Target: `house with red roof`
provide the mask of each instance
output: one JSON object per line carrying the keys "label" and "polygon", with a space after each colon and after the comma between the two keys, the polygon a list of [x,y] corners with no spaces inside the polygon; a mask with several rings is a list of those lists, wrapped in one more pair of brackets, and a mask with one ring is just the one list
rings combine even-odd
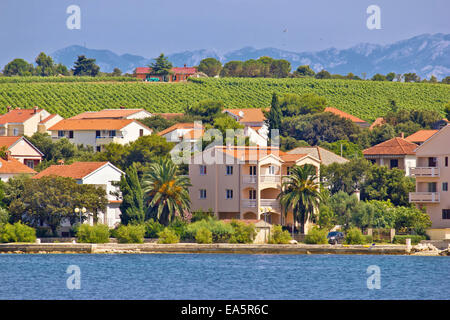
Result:
{"label": "house with red roof", "polygon": [[67,138],[71,142],[78,145],[89,145],[93,147],[95,151],[102,151],[105,145],[111,143],[126,144],[137,140],[139,137],[152,134],[152,130],[138,121],[133,119],[107,119],[109,118],[93,119],[66,119],[59,122],[55,125],[49,128],[53,139]]}
{"label": "house with red roof", "polygon": [[420,145],[430,138],[436,133],[440,130],[420,130],[416,132],[405,138],[405,140],[416,144]]}
{"label": "house with red roof", "polygon": [[12,157],[24,164],[33,169],[37,165],[42,161],[44,154],[38,149],[29,141],[25,137],[21,136],[0,136],[0,148],[4,148]]}
{"label": "house with red roof", "polygon": [[324,111],[325,112],[329,112],[346,119],[348,119],[350,120],[357,125],[363,128],[367,128],[371,125],[367,122],[352,115],[342,111],[336,108],[330,107],[326,107]]}
{"label": "house with red roof", "polygon": [[178,82],[187,81],[187,79],[197,73],[197,68],[193,67],[187,67],[185,64],[184,67],[175,67],[171,69],[171,73],[167,75],[160,75],[152,74],[152,68],[148,67],[137,67],[134,72],[134,76],[139,79],[146,81],[165,82]]}
{"label": "house with red roof", "polygon": [[258,108],[243,108],[241,109],[225,109],[223,112],[227,114],[244,126],[244,135],[249,138],[250,142],[256,145],[261,146],[267,146],[268,132],[268,127],[265,122],[266,118],[262,109]]}
{"label": "house with red roof", "polygon": [[396,168],[403,170],[407,176],[411,176],[411,168],[416,167],[416,160],[415,149],[419,146],[416,144],[408,141],[400,137],[395,137],[395,138],[388,140],[364,150],[362,151],[365,158],[375,164],[387,166],[391,169]]}
{"label": "house with red roof", "polygon": [[36,171],[28,166],[23,164],[18,160],[11,156],[10,152],[7,152],[5,156],[0,158],[0,180],[4,182],[8,181],[12,177],[20,175],[32,175],[36,174]]}
{"label": "house with red roof", "polygon": [[23,109],[19,108],[11,109],[11,107],[7,107],[7,112],[0,116],[0,136],[18,136],[25,135],[30,136],[37,132],[48,132],[48,128],[63,119],[62,117],[56,114],[51,114],[45,110],[37,107],[30,109]]}
{"label": "house with red roof", "polygon": [[98,111],[87,111],[72,117],[69,119],[77,119],[75,120],[82,119],[142,119],[153,116],[152,114],[146,110],[142,108],[135,109],[122,107],[118,109],[105,109]]}
{"label": "house with red roof", "polygon": [[[72,178],[79,184],[91,184],[105,188],[108,203],[106,211],[98,214],[98,222],[113,227],[120,223],[120,211],[119,207],[121,202],[120,196],[118,197],[114,194],[119,194],[119,187],[115,185],[115,182],[119,182],[121,178],[125,173],[113,165],[109,162],[76,162],[69,165],[59,164],[61,165],[53,165],[40,172],[33,177],[33,179],[38,179],[45,176],[56,176]],[[66,221],[62,226],[61,230],[64,236],[69,232],[71,225]],[[86,214],[89,216],[88,223],[93,224],[93,216],[88,213]]]}

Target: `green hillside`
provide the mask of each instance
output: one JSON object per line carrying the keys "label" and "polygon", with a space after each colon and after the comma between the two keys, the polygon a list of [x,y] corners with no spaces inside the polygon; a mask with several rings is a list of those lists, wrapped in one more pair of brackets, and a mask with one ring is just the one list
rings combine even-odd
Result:
{"label": "green hillside", "polygon": [[8,105],[15,107],[28,108],[38,106],[67,117],[89,110],[99,110],[104,108],[133,107],[141,107],[154,112],[181,112],[186,106],[203,99],[213,99],[222,100],[227,107],[269,107],[273,92],[302,94],[312,92],[325,97],[330,105],[368,121],[385,114],[388,109],[388,102],[392,99],[396,101],[397,105],[409,109],[418,109],[437,110],[443,114],[443,105],[450,100],[450,86],[445,84],[385,82],[348,80],[318,80],[309,78],[295,79],[231,78],[223,79],[195,79],[187,83],[177,83],[173,84],[136,82],[123,80],[115,81],[66,81],[57,80],[37,81],[32,80],[11,82],[0,80],[0,111],[5,112]]}

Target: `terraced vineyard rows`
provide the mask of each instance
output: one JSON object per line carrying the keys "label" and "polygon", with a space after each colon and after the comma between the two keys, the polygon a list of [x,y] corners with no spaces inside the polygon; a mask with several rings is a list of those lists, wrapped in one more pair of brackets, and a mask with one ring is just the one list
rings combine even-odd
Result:
{"label": "terraced vineyard rows", "polygon": [[104,108],[133,107],[141,107],[154,112],[181,112],[187,106],[203,99],[213,99],[222,100],[227,107],[269,107],[273,92],[299,94],[313,92],[326,98],[330,105],[352,114],[365,120],[372,120],[388,111],[388,101],[393,98],[399,106],[410,109],[437,110],[443,114],[443,105],[450,100],[450,86],[442,84],[382,82],[343,80],[289,79],[268,79],[226,78],[224,79],[195,79],[191,82],[170,84],[134,82],[89,82],[83,81],[49,82],[35,81],[9,83],[0,81],[0,111],[5,112],[7,106],[26,108],[37,106],[67,117],[89,110],[99,110]]}

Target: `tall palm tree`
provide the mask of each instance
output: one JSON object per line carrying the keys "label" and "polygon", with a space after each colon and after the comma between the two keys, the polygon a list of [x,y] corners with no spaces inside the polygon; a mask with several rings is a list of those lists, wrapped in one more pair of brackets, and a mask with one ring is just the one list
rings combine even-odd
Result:
{"label": "tall palm tree", "polygon": [[177,214],[182,217],[186,211],[190,208],[190,199],[188,189],[191,184],[188,177],[179,175],[178,167],[168,158],[161,158],[149,165],[148,170],[144,173],[142,185],[144,194],[144,200],[147,207],[146,213],[148,218],[152,217],[158,219],[160,223],[167,225],[170,221],[174,219]]}
{"label": "tall palm tree", "polygon": [[303,166],[295,166],[291,168],[290,175],[286,176],[282,184],[282,192],[277,196],[284,211],[284,215],[287,216],[289,210],[291,210],[293,214],[293,222],[299,222],[301,226],[301,232],[304,233],[305,223],[313,217],[315,208],[317,208],[322,197],[317,179],[316,170],[314,166],[307,164]]}

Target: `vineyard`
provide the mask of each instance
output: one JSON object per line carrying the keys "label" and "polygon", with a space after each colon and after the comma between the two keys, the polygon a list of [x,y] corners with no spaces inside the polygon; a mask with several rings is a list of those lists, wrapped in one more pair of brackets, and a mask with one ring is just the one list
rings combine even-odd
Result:
{"label": "vineyard", "polygon": [[152,112],[182,112],[185,107],[203,99],[221,100],[229,108],[266,107],[270,105],[272,92],[302,94],[312,92],[325,97],[330,105],[368,121],[374,120],[376,117],[384,115],[389,108],[389,100],[395,100],[398,106],[409,109],[437,110],[443,114],[444,104],[450,101],[450,86],[443,84],[417,83],[405,83],[351,80],[320,80],[308,78],[298,79],[231,78],[215,79],[194,79],[186,83],[151,83],[137,82],[132,78],[121,77],[116,79],[110,77],[82,79],[78,82],[76,77],[60,78],[39,78],[33,77],[23,79],[2,77],[0,81],[0,110],[3,114],[8,106],[27,108],[36,106],[67,117],[83,112],[123,106],[130,108],[142,107]]}

